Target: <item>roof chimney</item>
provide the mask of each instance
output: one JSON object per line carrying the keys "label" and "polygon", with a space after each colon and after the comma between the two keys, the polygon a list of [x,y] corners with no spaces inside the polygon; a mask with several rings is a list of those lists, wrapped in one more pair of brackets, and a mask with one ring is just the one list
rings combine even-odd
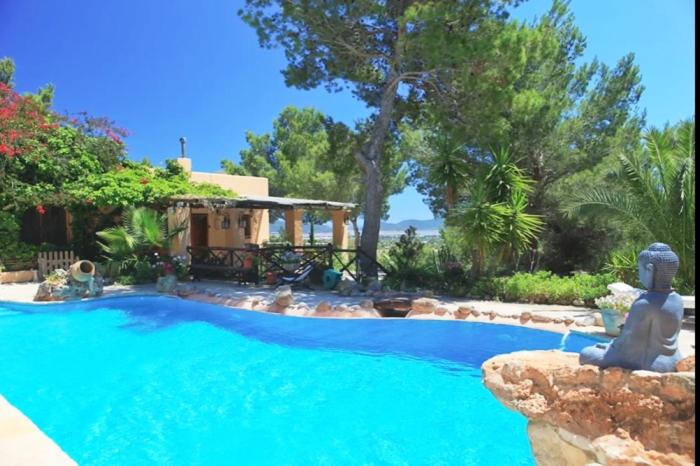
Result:
{"label": "roof chimney", "polygon": [[182,168],[184,172],[188,174],[192,172],[192,163],[191,159],[186,157],[185,149],[186,141],[186,137],[180,137],[181,153],[180,157],[175,160]]}
{"label": "roof chimney", "polygon": [[179,142],[180,140],[181,150],[181,157],[184,158],[186,157],[185,152],[186,138],[184,137],[180,137]]}

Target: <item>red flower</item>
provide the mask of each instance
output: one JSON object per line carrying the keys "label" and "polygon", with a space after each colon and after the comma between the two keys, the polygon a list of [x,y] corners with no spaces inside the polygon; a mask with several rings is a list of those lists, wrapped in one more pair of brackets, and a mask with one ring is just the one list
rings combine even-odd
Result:
{"label": "red flower", "polygon": [[144,185],[148,184],[149,182],[150,181],[146,178],[145,177],[141,178],[139,182]]}
{"label": "red flower", "polygon": [[10,157],[23,155],[29,153],[36,147],[41,145],[46,139],[49,131],[57,126],[47,121],[48,116],[31,97],[20,95],[3,83],[0,87],[0,154]]}
{"label": "red flower", "polygon": [[38,215],[43,215],[47,212],[46,211],[43,205],[40,204],[36,206],[36,211],[40,214]]}

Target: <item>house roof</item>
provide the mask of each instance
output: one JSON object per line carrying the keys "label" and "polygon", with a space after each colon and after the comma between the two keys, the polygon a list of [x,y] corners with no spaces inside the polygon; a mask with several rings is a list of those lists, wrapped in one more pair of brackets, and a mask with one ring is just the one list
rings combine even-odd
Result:
{"label": "house roof", "polygon": [[356,204],[322,200],[290,198],[269,196],[240,196],[235,198],[231,197],[205,197],[199,196],[185,195],[183,196],[175,196],[170,198],[171,205],[176,206],[228,208],[248,208],[281,209],[285,210],[298,209],[348,210],[356,207]]}

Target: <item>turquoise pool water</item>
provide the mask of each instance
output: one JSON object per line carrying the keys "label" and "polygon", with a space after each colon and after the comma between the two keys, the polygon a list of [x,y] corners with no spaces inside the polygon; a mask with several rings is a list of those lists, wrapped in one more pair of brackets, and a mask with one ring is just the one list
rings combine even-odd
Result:
{"label": "turquoise pool water", "polygon": [[[81,465],[509,465],[534,465],[522,415],[506,410],[481,384],[480,364],[492,355],[516,350],[559,348],[562,335],[522,327],[445,321],[303,319],[231,309],[167,297],[134,296],[68,304],[36,305],[0,304],[0,393],[25,413]],[[565,342],[567,350],[577,351],[592,341],[573,334]]]}

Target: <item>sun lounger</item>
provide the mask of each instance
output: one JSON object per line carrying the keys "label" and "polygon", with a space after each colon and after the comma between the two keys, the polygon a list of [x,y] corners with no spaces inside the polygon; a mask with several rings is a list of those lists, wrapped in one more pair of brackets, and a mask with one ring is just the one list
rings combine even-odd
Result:
{"label": "sun lounger", "polygon": [[309,263],[303,268],[297,272],[293,275],[288,276],[280,275],[279,278],[282,283],[287,284],[299,284],[303,282],[308,276],[314,268],[314,263]]}

